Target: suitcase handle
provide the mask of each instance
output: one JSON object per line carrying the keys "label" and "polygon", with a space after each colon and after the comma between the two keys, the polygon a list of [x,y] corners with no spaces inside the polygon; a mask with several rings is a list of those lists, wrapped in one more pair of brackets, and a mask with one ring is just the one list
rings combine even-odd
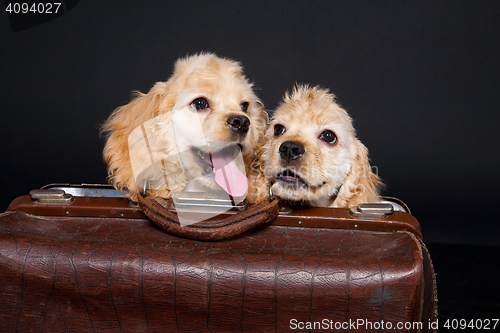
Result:
{"label": "suitcase handle", "polygon": [[217,241],[234,237],[240,234],[269,222],[275,218],[278,214],[279,207],[277,198],[270,196],[262,200],[240,212],[223,219],[205,221],[196,223],[186,226],[181,226],[177,215],[164,207],[152,196],[139,194],[138,199],[139,209],[155,224],[169,233],[185,238],[204,241]]}

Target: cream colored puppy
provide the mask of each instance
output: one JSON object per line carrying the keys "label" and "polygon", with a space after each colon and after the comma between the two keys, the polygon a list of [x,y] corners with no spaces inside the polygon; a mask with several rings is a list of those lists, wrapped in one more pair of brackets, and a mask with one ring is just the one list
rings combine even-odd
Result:
{"label": "cream colored puppy", "polygon": [[131,200],[137,200],[137,194],[147,185],[156,197],[170,198],[176,193],[187,188],[201,191],[224,190],[231,196],[247,196],[247,201],[252,203],[266,195],[265,191],[259,192],[264,183],[263,177],[250,167],[261,146],[268,118],[261,102],[252,90],[252,86],[245,77],[238,62],[218,57],[213,54],[200,54],[180,59],[176,62],[173,74],[167,82],[157,82],[147,94],[138,93],[129,104],[119,107],[112,113],[103,126],[102,131],[106,138],[103,156],[108,165],[109,182],[119,190],[128,189]]}
{"label": "cream colored puppy", "polygon": [[371,171],[367,148],[357,139],[350,115],[335,102],[335,96],[326,90],[316,87],[296,86],[291,94],[286,94],[283,101],[274,114],[266,135],[267,140],[263,153],[264,171],[270,183],[273,194],[288,201],[315,206],[334,207],[354,207],[361,203],[380,201],[378,190],[381,180]]}

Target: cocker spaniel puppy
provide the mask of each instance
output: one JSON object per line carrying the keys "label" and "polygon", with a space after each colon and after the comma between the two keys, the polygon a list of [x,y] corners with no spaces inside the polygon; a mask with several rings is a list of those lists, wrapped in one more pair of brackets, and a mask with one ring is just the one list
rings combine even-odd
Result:
{"label": "cocker spaniel puppy", "polygon": [[377,202],[381,200],[377,192],[381,184],[379,178],[371,171],[367,148],[357,139],[350,115],[336,103],[334,95],[318,87],[296,86],[291,94],[287,93],[274,114],[266,134],[267,142],[264,147],[262,158],[264,166],[264,171],[270,183],[273,194],[287,201],[314,206],[331,207],[354,207],[361,203]]}
{"label": "cocker spaniel puppy", "polygon": [[138,92],[129,104],[116,108],[101,129],[106,139],[103,155],[108,167],[109,181],[118,190],[128,189],[130,198],[136,202],[138,193],[146,186],[153,195],[167,199],[181,191],[189,190],[200,191],[223,190],[233,197],[245,196],[250,204],[268,194],[260,190],[264,183],[264,178],[251,165],[262,144],[268,117],[261,102],[252,90],[252,86],[245,77],[240,63],[211,54],[204,53],[180,59],[176,62],[172,76],[165,82],[157,82],[147,94]]}

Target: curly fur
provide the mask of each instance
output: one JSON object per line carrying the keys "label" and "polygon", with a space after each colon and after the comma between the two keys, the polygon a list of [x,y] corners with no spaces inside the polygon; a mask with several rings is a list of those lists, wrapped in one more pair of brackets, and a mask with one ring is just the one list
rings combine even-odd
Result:
{"label": "curly fur", "polygon": [[[287,93],[274,114],[266,134],[266,142],[262,153],[263,171],[272,187],[273,193],[282,199],[297,203],[329,207],[354,207],[361,203],[380,201],[379,192],[381,181],[371,170],[368,157],[368,149],[357,139],[350,115],[336,103],[334,95],[325,89],[300,85],[295,87],[291,94]],[[305,149],[299,158],[288,161],[280,155],[280,148],[284,142],[295,142]],[[336,136],[336,142],[332,144],[319,139],[325,131],[332,131]],[[275,133],[275,128],[278,124],[284,127],[283,133]],[[293,172],[292,177],[285,177],[289,171]]]}
{"label": "curly fur", "polygon": [[[200,145],[200,141],[240,144],[247,176],[249,180],[248,201],[253,203],[264,195],[260,190],[265,184],[263,176],[258,172],[250,168],[252,162],[259,153],[268,117],[262,103],[254,93],[251,85],[244,76],[240,64],[232,60],[221,58],[213,54],[202,53],[180,59],[176,62],[172,76],[165,82],[157,82],[147,94],[136,92],[131,102],[114,110],[100,130],[106,139],[103,156],[108,166],[109,182],[118,190],[128,190],[131,199],[136,200],[146,178],[151,182],[154,195],[165,198],[171,198],[172,194],[184,187],[188,179],[187,171],[199,178],[201,184],[209,188],[216,186],[213,181],[202,176],[197,164],[180,161],[179,154],[190,145]],[[240,115],[248,117],[250,121],[249,131],[245,135],[237,135],[227,127],[227,119],[232,115]],[[194,109],[192,101],[201,97],[209,101],[209,107],[202,111]],[[186,140],[176,140],[175,128],[188,136]],[[154,159],[154,164],[147,168],[140,164]],[[242,102],[249,102],[248,109],[241,109]],[[143,140],[147,141],[149,151],[144,147]],[[144,172],[139,175],[137,171],[144,167]],[[198,123],[201,134],[195,131]],[[175,120],[179,126],[172,125]]]}

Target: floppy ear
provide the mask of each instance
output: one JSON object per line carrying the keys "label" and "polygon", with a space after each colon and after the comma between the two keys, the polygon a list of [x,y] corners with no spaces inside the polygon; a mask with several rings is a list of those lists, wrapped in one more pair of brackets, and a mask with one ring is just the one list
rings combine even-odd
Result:
{"label": "floppy ear", "polygon": [[247,134],[247,140],[253,144],[247,147],[246,151],[243,156],[246,165],[248,165],[260,155],[260,151],[263,145],[265,134],[267,128],[267,124],[269,119],[268,114],[261,100],[254,95],[251,105],[251,109],[248,113],[250,120],[250,126],[251,130]]}
{"label": "floppy ear", "polygon": [[269,118],[262,102],[258,98],[254,101],[255,115],[251,121],[252,133],[247,133],[253,135],[251,142],[254,143],[252,147],[249,147],[248,154],[243,156],[245,163],[246,170],[249,186],[246,199],[248,203],[252,204],[257,202],[266,197],[269,193],[269,186],[265,177],[262,156],[266,138],[265,135]]}
{"label": "floppy ear", "polygon": [[138,186],[135,181],[130,160],[128,141],[130,133],[137,127],[149,120],[162,113],[167,112],[172,109],[175,102],[172,96],[168,92],[168,85],[164,82],[157,82],[147,94],[136,92],[135,96],[129,104],[116,108],[101,128],[101,134],[106,138],[106,142],[103,152],[104,161],[107,163],[108,177],[110,184],[120,191],[126,189],[130,192],[132,200],[136,200],[141,185]]}
{"label": "floppy ear", "polygon": [[382,184],[378,176],[372,173],[368,157],[368,149],[358,140],[356,138],[354,143],[350,150],[352,157],[352,162],[350,171],[338,192],[336,200],[334,202],[334,207],[354,207],[362,203],[375,202],[380,201],[379,194],[379,189]]}

